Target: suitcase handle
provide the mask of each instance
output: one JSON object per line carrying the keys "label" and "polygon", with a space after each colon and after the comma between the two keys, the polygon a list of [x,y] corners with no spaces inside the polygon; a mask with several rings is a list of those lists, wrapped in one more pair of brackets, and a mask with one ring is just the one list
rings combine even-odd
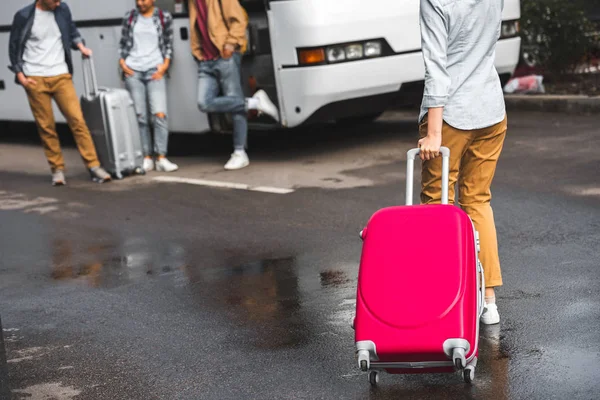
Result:
{"label": "suitcase handle", "polygon": [[97,96],[99,91],[97,81],[95,67],[93,62],[92,57],[88,57],[82,56],[83,75],[84,87],[84,96],[87,100],[91,100]]}
{"label": "suitcase handle", "polygon": [[[406,205],[413,205],[413,188],[414,162],[416,157],[420,152],[420,148],[415,148],[407,151],[407,165],[406,188]],[[448,204],[449,176],[449,162],[450,152],[449,148],[441,146],[440,150],[442,157],[442,204]]]}

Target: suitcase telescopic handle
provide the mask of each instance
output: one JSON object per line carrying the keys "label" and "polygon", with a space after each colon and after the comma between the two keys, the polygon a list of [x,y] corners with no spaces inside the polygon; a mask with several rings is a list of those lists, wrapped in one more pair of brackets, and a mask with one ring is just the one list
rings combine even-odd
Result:
{"label": "suitcase telescopic handle", "polygon": [[[416,157],[420,152],[420,148],[415,148],[407,151],[407,165],[406,188],[406,205],[413,205],[413,188],[414,162]],[[448,204],[449,174],[449,164],[450,150],[446,147],[441,147],[440,152],[442,156],[442,204]]]}
{"label": "suitcase telescopic handle", "polygon": [[88,57],[82,56],[83,75],[84,85],[84,96],[89,100],[90,100],[97,96],[99,91],[97,81],[95,67],[93,62],[92,57]]}

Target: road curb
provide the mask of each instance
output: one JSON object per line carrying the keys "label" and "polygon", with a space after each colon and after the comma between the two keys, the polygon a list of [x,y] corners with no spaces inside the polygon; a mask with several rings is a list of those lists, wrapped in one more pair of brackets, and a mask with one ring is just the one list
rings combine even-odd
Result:
{"label": "road curb", "polygon": [[589,114],[600,113],[600,96],[591,97],[587,96],[565,95],[505,95],[505,101],[507,110],[512,111],[530,111],[553,112],[558,112],[570,114]]}

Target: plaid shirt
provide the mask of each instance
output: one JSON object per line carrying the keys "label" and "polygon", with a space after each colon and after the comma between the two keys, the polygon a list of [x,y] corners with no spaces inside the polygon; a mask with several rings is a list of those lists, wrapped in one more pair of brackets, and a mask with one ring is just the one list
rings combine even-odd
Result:
{"label": "plaid shirt", "polygon": [[[155,8],[153,16],[153,21],[159,35],[159,48],[164,58],[172,59],[174,33],[173,30],[173,16],[167,11],[163,11],[164,28],[160,18],[159,9]],[[136,9],[126,12],[122,25],[122,34],[119,47],[119,54],[122,59],[127,59],[134,45],[134,30],[133,28],[139,15],[139,11]]]}

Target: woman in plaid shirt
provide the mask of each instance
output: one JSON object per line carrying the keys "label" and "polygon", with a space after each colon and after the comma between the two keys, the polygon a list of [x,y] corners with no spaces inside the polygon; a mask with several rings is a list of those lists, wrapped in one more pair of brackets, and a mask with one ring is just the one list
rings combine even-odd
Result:
{"label": "woman in plaid shirt", "polygon": [[[143,167],[147,171],[154,170],[169,172],[176,171],[179,167],[166,158],[168,142],[167,103],[167,95],[165,77],[171,63],[173,47],[173,19],[170,13],[155,7],[155,0],[136,0],[137,8],[127,12],[123,20],[122,29],[122,35],[119,48],[120,56],[119,64],[123,72],[126,86],[133,99],[137,113],[143,149],[145,157]],[[153,123],[154,137],[154,145],[152,148],[152,139],[150,133],[148,112]]]}

